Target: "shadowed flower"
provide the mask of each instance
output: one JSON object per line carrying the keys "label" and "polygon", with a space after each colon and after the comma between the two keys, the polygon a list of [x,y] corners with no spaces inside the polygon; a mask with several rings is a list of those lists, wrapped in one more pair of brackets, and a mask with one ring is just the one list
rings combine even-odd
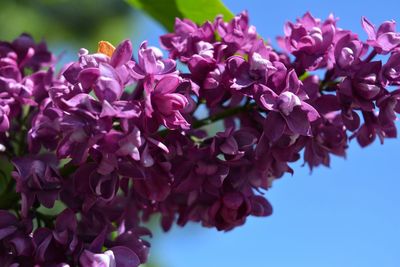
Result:
{"label": "shadowed flower", "polygon": [[296,56],[296,62],[299,66],[296,67],[300,69],[313,70],[327,66],[328,60],[328,52],[333,46],[333,42],[336,30],[336,20],[332,14],[325,21],[321,22],[321,20],[313,17],[308,11],[302,18],[298,18],[296,23],[287,22],[284,27],[285,36],[277,39],[282,48]]}
{"label": "shadowed flower", "polygon": [[301,96],[300,85],[301,83],[298,79],[294,71],[288,73],[286,87],[280,94],[275,93],[274,91],[260,84],[258,89],[260,92],[259,103],[261,107],[272,112],[269,113],[264,123],[264,132],[271,141],[275,141],[280,138],[285,131],[286,127],[294,134],[299,134],[308,136],[312,135],[310,123],[319,118],[318,112],[309,104],[303,101],[306,100],[305,95]]}
{"label": "shadowed flower", "polygon": [[22,201],[21,204],[22,214],[26,217],[30,208],[36,200],[44,206],[48,208],[51,208],[58,197],[59,191],[61,190],[62,182],[57,169],[58,162],[55,156],[50,154],[45,154],[43,155],[22,157],[12,160],[16,170],[12,173],[13,177],[16,181],[16,191],[21,194]]}
{"label": "shadowed flower", "polygon": [[160,49],[153,47],[147,47],[147,42],[143,42],[140,46],[138,53],[138,62],[133,64],[131,71],[132,76],[137,79],[145,79],[145,82],[152,82],[153,79],[161,76],[167,74],[175,72],[176,64],[174,60],[170,59],[162,59],[163,55]]}
{"label": "shadowed flower", "polygon": [[190,125],[183,116],[181,112],[185,109],[189,102],[185,96],[177,92],[178,88],[181,83],[181,78],[174,76],[166,76],[157,83],[154,88],[150,87],[145,88],[147,94],[145,110],[147,116],[151,118],[153,117],[162,123],[166,127],[170,129],[178,129],[176,128],[188,129]]}

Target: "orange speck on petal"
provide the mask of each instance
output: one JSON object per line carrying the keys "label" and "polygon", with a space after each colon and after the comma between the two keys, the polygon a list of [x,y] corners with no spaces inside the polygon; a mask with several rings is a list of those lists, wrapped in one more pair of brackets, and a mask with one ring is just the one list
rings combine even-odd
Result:
{"label": "orange speck on petal", "polygon": [[115,51],[115,47],[110,43],[107,41],[99,41],[98,46],[98,51],[96,52],[104,54],[110,57],[111,57],[114,51]]}

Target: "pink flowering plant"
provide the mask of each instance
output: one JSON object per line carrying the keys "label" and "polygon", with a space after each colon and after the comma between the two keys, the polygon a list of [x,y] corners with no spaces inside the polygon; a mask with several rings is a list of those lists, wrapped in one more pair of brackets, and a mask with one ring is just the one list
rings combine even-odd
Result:
{"label": "pink flowering plant", "polygon": [[[37,43],[25,33],[13,41],[0,43],[0,185],[0,266],[111,266],[115,267],[138,266],[147,261],[150,245],[148,236],[152,234],[143,224],[155,214],[159,214],[162,229],[167,232],[174,223],[182,227],[191,221],[226,232],[244,224],[248,216],[270,216],[273,208],[264,195],[274,180],[293,171],[288,164],[302,159],[311,169],[320,165],[329,166],[331,155],[345,156],[350,140],[354,139],[364,148],[378,138],[382,142],[397,135],[395,121],[400,110],[400,36],[393,21],[388,21],[377,27],[364,17],[361,21],[369,39],[362,40],[353,32],[339,28],[335,17],[331,15],[325,20],[314,18],[310,13],[284,26],[284,35],[278,38],[280,49],[276,50],[257,33],[245,11],[227,21],[221,16],[198,25],[189,19],[175,19],[174,31],[160,37],[161,46],[168,54],[144,41],[136,52],[128,39],[114,47],[106,42],[100,42],[98,51],[94,53],[82,48],[79,52],[77,60],[66,65],[57,73],[54,68],[55,58],[44,42]],[[220,131],[213,135],[204,127],[218,122]],[[52,209],[56,203],[63,208],[56,214],[46,214],[42,210]]]}

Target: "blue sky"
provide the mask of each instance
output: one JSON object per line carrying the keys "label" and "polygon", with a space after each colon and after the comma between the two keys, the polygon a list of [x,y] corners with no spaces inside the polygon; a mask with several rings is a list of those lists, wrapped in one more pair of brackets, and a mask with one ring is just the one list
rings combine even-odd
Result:
{"label": "blue sky", "polygon": [[[240,267],[244,266],[303,267],[396,267],[400,266],[400,215],[398,207],[400,203],[400,177],[399,172],[400,140],[387,140],[382,147],[378,142],[362,150],[355,142],[351,142],[347,159],[333,158],[331,168],[318,168],[310,175],[308,168],[301,167],[301,162],[293,165],[295,172],[294,176],[287,175],[275,183],[272,189],[267,192],[267,196],[274,208],[274,214],[267,218],[250,218],[245,225],[230,232],[223,233],[193,225],[183,228],[175,227],[167,234],[156,231],[152,249],[152,257],[163,267],[188,267],[221,266]],[[399,3],[395,1],[244,1],[225,0],[225,4],[236,13],[246,8],[249,12],[251,23],[255,25],[260,35],[273,41],[276,35],[282,34],[283,23],[300,16],[309,9],[316,17],[325,18],[332,12],[340,18],[339,27],[353,30],[365,39],[360,23],[361,16],[366,16],[376,24],[389,19],[400,21]],[[163,32],[159,26],[147,18],[143,18],[147,29],[132,36],[136,40],[148,39],[152,45],[158,45],[157,36]]]}

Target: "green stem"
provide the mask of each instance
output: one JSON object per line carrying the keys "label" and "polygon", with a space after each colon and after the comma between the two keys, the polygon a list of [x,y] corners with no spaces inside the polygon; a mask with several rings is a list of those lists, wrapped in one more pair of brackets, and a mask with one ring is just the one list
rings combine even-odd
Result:
{"label": "green stem", "polygon": [[[256,106],[256,103],[247,103],[246,105],[227,109],[223,111],[203,119],[194,121],[191,126],[192,126],[192,129],[198,129],[202,127],[213,123],[223,119],[228,118],[246,111],[250,110]],[[165,129],[157,132],[159,135],[164,136],[170,131],[169,129]]]}
{"label": "green stem", "polygon": [[243,112],[249,110],[255,106],[257,105],[254,103],[249,103],[249,104],[242,106],[236,107],[229,109],[227,109],[219,113],[210,116],[210,117],[195,121],[192,125],[192,129],[197,129],[223,119],[228,118]]}

